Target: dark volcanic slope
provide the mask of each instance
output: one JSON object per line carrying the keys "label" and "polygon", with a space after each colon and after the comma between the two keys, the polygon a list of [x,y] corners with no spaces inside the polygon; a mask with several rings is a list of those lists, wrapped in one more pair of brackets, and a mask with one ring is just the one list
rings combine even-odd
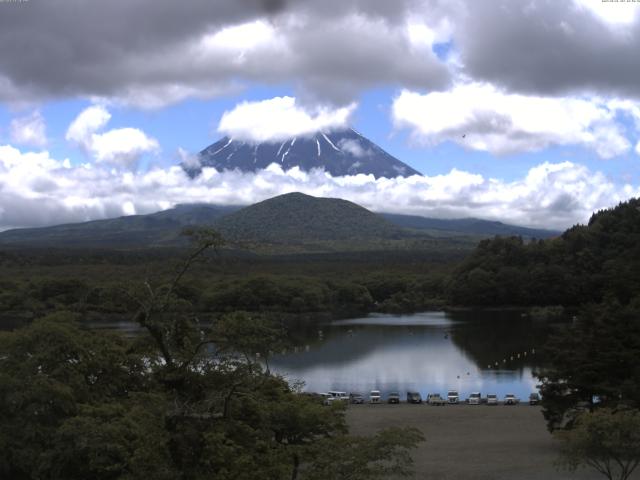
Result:
{"label": "dark volcanic slope", "polygon": [[[242,171],[254,171],[265,168],[274,162],[286,170],[298,165],[304,172],[316,168],[323,168],[333,176],[340,176],[360,174],[373,174],[376,178],[381,177],[393,178],[400,176],[420,175],[420,173],[389,154],[375,144],[352,129],[324,133],[320,132],[312,136],[304,137],[294,137],[283,142],[271,143],[249,143],[225,137],[199,153],[201,166],[210,166],[220,170],[238,169]],[[199,169],[184,168],[192,176],[199,174]]]}
{"label": "dark volcanic slope", "polygon": [[179,234],[187,226],[212,226],[230,240],[296,245],[317,242],[363,242],[384,239],[413,238],[422,230],[424,236],[457,237],[468,235],[480,237],[499,235],[544,238],[556,236],[554,231],[530,229],[477,219],[450,220],[391,214],[377,214],[346,200],[314,197],[298,193],[289,193],[243,208],[236,206],[220,206],[204,204],[179,205],[172,209],[147,215],[138,215],[42,228],[18,229],[0,233],[0,246],[25,247],[128,248],[142,248],[158,246],[182,246],[189,242]]}
{"label": "dark volcanic slope", "polygon": [[484,220],[475,218],[453,219],[439,219],[407,215],[382,213],[381,215],[390,222],[401,227],[420,230],[433,230],[447,232],[457,232],[470,235],[491,236],[520,236],[530,238],[545,239],[559,236],[561,232],[553,230],[537,229],[517,226],[505,224],[501,222]]}
{"label": "dark volcanic slope", "polygon": [[318,198],[298,193],[291,193],[272,198],[245,208],[222,218],[216,223],[216,227],[228,238],[254,240],[265,242],[295,244],[313,241],[336,241],[384,238],[396,238],[402,235],[402,230],[381,217],[354,203],[342,199]]}
{"label": "dark volcanic slope", "polygon": [[38,246],[57,247],[77,247],[110,248],[139,247],[180,244],[185,242],[180,237],[180,233],[184,227],[194,225],[213,225],[217,219],[240,208],[233,206],[195,205],[179,205],[172,209],[147,215],[137,215],[41,228],[17,229],[0,233],[0,245],[10,245],[26,247]]}
{"label": "dark volcanic slope", "polygon": [[292,193],[279,196],[244,208],[207,205],[184,205],[168,210],[148,215],[134,216],[41,228],[18,229],[0,233],[0,245],[62,247],[124,248],[185,245],[188,241],[179,234],[185,226],[208,225],[217,229],[228,239],[234,241],[252,241],[282,244],[298,244],[320,241],[370,240],[395,238],[402,235],[402,229],[360,206],[342,199],[318,198],[298,193]]}

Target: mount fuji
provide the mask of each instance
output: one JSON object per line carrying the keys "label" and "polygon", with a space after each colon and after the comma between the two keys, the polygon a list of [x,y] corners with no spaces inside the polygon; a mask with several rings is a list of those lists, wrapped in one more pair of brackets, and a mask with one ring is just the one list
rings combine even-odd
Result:
{"label": "mount fuji", "polygon": [[422,174],[394,157],[353,129],[348,129],[320,132],[307,136],[292,137],[284,141],[273,142],[253,143],[225,137],[201,151],[199,155],[199,167],[183,165],[188,174],[193,177],[197,176],[203,167],[214,167],[218,170],[231,170],[236,169],[247,172],[263,169],[274,163],[287,170],[296,166],[305,172],[317,168],[322,168],[333,176],[341,176],[361,174],[370,174],[377,178],[383,177],[392,178],[400,176],[404,177]]}

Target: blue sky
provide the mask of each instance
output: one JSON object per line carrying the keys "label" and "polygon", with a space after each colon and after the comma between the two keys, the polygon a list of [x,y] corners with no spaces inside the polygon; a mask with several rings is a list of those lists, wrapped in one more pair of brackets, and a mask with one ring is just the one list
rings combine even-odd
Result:
{"label": "blue sky", "polygon": [[[397,90],[389,88],[365,92],[358,99],[358,106],[351,119],[351,126],[399,159],[426,175],[446,174],[454,168],[511,181],[532,167],[543,162],[577,161],[593,169],[605,172],[610,180],[618,184],[640,183],[640,160],[633,150],[606,160],[601,159],[590,149],[573,146],[556,146],[537,151],[498,155],[472,150],[449,140],[437,145],[425,145],[412,139],[408,132],[394,127],[391,117],[392,99],[398,94]],[[254,87],[233,95],[207,100],[190,99],[158,110],[143,110],[125,106],[110,107],[111,117],[108,128],[140,127],[149,135],[161,141],[161,154],[147,155],[138,168],[145,169],[148,161],[165,167],[181,162],[177,152],[179,148],[195,153],[224,136],[216,130],[223,112],[231,110],[241,101],[257,101],[294,94],[291,89],[272,87]],[[54,158],[69,158],[74,165],[85,162],[89,159],[86,154],[65,140],[66,129],[81,111],[93,104],[90,100],[66,100],[41,104],[39,108],[47,123],[47,148]],[[25,112],[0,105],[0,125],[5,126]],[[620,116],[619,120],[625,131],[634,132],[633,120],[627,116]],[[11,138],[6,127],[0,131],[0,142],[9,143]],[[629,135],[638,142],[637,135]]]}
{"label": "blue sky", "polygon": [[[153,211],[186,202],[249,203],[292,190],[348,198],[372,209],[441,217],[475,216],[540,227],[562,228],[586,220],[593,210],[611,206],[640,192],[640,62],[629,62],[640,50],[640,5],[604,4],[598,0],[507,2],[492,0],[480,8],[477,2],[432,0],[364,3],[355,0],[287,3],[266,11],[260,2],[195,2],[188,11],[166,0],[163,9],[118,0],[88,9],[61,2],[54,13],[46,3],[0,4],[0,86],[0,229],[42,225]],[[349,125],[425,176],[417,179],[332,178],[311,172],[210,172],[193,181],[183,175],[177,165],[226,134],[248,141],[275,140]],[[22,52],[7,48],[10,40],[26,46]],[[167,20],[174,17],[182,20],[167,29]]]}

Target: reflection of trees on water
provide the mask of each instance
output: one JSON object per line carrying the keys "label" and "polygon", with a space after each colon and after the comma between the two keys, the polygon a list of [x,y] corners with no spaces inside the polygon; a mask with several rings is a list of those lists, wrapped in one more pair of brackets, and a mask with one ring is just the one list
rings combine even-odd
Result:
{"label": "reflection of trees on water", "polygon": [[290,332],[290,338],[297,347],[296,351],[290,349],[283,355],[276,354],[274,360],[279,364],[302,368],[320,364],[328,366],[348,363],[372,354],[379,349],[385,349],[392,345],[399,352],[414,352],[424,348],[441,348],[448,343],[461,352],[481,370],[488,371],[488,364],[497,375],[504,370],[522,373],[525,368],[536,368],[542,364],[542,347],[552,329],[546,324],[521,317],[520,312],[508,311],[469,311],[446,314],[451,323],[436,325],[394,325],[394,318],[390,316],[388,325],[366,324],[307,326]]}
{"label": "reflection of trees on water", "polygon": [[[430,345],[435,346],[442,343],[440,334],[434,334],[434,328],[417,326],[371,325],[358,325],[340,326],[327,325],[307,330],[305,336],[300,332],[296,332],[296,338],[297,352],[292,348],[288,349],[285,355],[276,354],[273,358],[273,362],[278,365],[285,366],[289,365],[302,368],[321,364],[327,366],[349,363],[372,354],[377,350],[387,348],[391,345],[400,350],[404,348],[408,350],[424,348]],[[318,335],[318,330],[322,330],[322,336]],[[306,348],[307,344],[310,348],[307,352]]]}
{"label": "reflection of trees on water", "polygon": [[541,366],[544,362],[542,348],[553,328],[549,324],[520,317],[520,313],[509,311],[474,311],[452,313],[452,318],[464,322],[454,324],[450,331],[450,337],[455,345],[468,356],[480,369],[487,370],[490,364],[492,370],[502,370],[506,369],[522,372],[525,367],[535,368]]}

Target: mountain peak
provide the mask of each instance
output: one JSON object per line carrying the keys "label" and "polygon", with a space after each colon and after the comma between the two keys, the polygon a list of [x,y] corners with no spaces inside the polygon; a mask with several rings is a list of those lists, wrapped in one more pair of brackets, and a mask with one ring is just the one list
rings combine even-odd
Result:
{"label": "mountain peak", "polygon": [[[421,175],[417,171],[394,157],[353,129],[346,128],[341,130],[321,131],[308,135],[291,137],[283,141],[251,142],[225,137],[201,151],[199,157],[201,167],[214,167],[218,170],[231,170],[236,169],[247,172],[263,169],[274,163],[287,170],[297,166],[304,171],[309,171],[315,168],[321,168],[334,176],[341,176],[361,174],[370,174],[377,178],[382,177],[393,178],[401,176]],[[201,169],[184,166],[185,170],[192,176],[197,176]]]}

